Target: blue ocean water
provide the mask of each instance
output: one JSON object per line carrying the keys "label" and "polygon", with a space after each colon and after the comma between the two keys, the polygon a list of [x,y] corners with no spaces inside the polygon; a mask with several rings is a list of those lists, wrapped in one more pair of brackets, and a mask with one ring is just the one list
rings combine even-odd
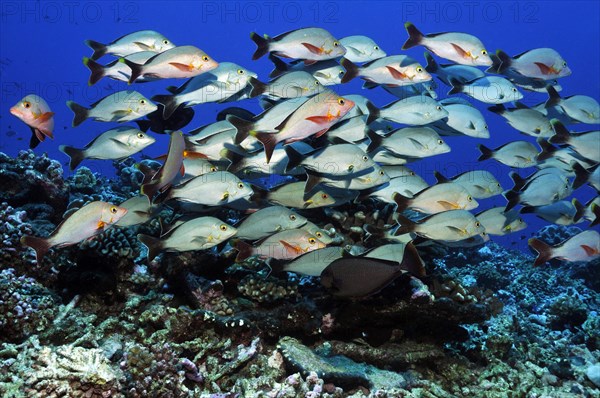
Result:
{"label": "blue ocean water", "polygon": [[[265,57],[257,61],[250,60],[256,45],[248,38],[251,31],[273,35],[301,27],[321,26],[337,37],[362,34],[372,38],[389,54],[407,54],[424,63],[422,46],[405,51],[400,49],[407,36],[403,23],[410,20],[424,33],[448,31],[466,32],[478,36],[490,51],[501,49],[512,55],[537,47],[553,47],[565,58],[574,74],[561,80],[563,96],[582,94],[600,99],[600,1],[454,1],[450,2],[408,1],[303,1],[287,2],[201,1],[153,1],[149,2],[119,1],[66,2],[60,1],[3,1],[0,6],[0,81],[2,89],[0,112],[0,151],[13,155],[28,147],[30,129],[9,113],[8,109],[26,94],[35,93],[45,98],[56,115],[55,139],[46,141],[34,150],[66,163],[67,157],[57,150],[62,143],[81,147],[115,124],[88,121],[75,128],[71,127],[72,113],[64,104],[69,99],[86,106],[115,91],[127,89],[127,84],[106,79],[91,87],[86,86],[90,71],[82,64],[82,57],[91,55],[91,50],[83,43],[87,38],[106,43],[125,34],[144,29],[158,30],[178,45],[190,44],[201,48],[218,61],[235,62],[257,73],[261,80],[266,81],[273,64]],[[450,153],[408,165],[430,183],[434,182],[433,171],[438,170],[449,176],[477,168],[483,168],[492,172],[506,189],[510,188],[509,168],[492,161],[479,164],[476,146],[481,143],[493,148],[513,140],[535,140],[517,132],[500,117],[485,110],[486,105],[472,101],[484,112],[492,138],[484,140],[467,137],[449,137]],[[355,93],[368,96],[378,107],[393,101],[394,97],[380,89],[365,91],[358,80],[331,88],[343,94]],[[509,246],[525,248],[527,236],[546,224],[530,214],[525,220],[531,225],[526,231],[495,240]],[[232,104],[204,104],[195,108],[196,116],[185,131],[214,121],[216,113]],[[165,92],[165,86],[183,82],[169,80],[131,86],[148,97]],[[83,165],[103,174],[112,175],[114,170],[110,162],[88,161]],[[154,156],[165,153],[168,136],[157,136],[157,143],[143,154]],[[522,103],[533,105],[546,100],[547,94],[526,92]],[[479,210],[506,204],[502,196],[481,201]],[[583,203],[594,195],[593,189],[585,186],[574,193]],[[255,112],[261,111],[257,100],[251,99],[238,104]],[[439,97],[444,98],[449,88],[440,83],[437,90]],[[581,132],[590,129],[579,124],[573,128]],[[531,170],[519,170],[520,175],[528,175]]]}

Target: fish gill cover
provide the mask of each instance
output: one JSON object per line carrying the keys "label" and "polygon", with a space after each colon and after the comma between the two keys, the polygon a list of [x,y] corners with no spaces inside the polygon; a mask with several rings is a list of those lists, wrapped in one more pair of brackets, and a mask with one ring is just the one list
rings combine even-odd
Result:
{"label": "fish gill cover", "polygon": [[537,397],[600,396],[599,236],[600,197],[600,75],[600,4],[590,1],[566,2],[95,2],[3,1],[0,5],[0,222],[0,391],[3,397]]}

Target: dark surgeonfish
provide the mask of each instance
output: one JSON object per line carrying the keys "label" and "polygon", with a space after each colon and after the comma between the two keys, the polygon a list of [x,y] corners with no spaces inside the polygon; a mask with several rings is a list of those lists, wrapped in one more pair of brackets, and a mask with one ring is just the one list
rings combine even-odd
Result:
{"label": "dark surgeonfish", "polygon": [[366,297],[377,293],[394,281],[399,276],[406,272],[419,276],[425,276],[423,264],[413,244],[409,243],[405,249],[402,262],[383,260],[366,257],[343,257],[334,261],[325,268],[321,275],[321,284],[329,290],[333,295],[341,297]]}

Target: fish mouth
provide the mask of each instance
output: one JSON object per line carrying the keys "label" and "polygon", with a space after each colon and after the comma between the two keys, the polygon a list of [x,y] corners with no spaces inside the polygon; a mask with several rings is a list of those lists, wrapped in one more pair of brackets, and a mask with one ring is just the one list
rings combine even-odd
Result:
{"label": "fish mouth", "polygon": [[9,110],[12,115],[13,115],[20,118],[20,117],[24,116],[22,114],[17,108],[13,107]]}

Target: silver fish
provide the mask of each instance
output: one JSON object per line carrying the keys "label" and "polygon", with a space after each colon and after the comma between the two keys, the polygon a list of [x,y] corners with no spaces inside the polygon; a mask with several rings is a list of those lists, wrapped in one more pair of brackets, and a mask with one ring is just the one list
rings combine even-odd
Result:
{"label": "silver fish", "polygon": [[451,182],[437,184],[429,187],[417,193],[411,198],[406,197],[398,193],[392,196],[397,205],[397,213],[409,208],[420,213],[430,214],[434,214],[458,209],[469,210],[476,208],[479,204],[466,189],[460,184]]}
{"label": "silver fish", "polygon": [[237,237],[241,239],[256,240],[263,238],[284,230],[296,229],[306,224],[307,219],[289,209],[282,206],[270,206],[261,209],[245,218],[237,228]]}
{"label": "silver fish", "polygon": [[340,39],[340,43],[346,48],[345,58],[352,62],[359,63],[368,62],[387,56],[386,52],[381,49],[379,45],[367,36],[357,35],[355,36],[348,36]]}
{"label": "silver fish", "polygon": [[485,229],[477,219],[468,210],[451,210],[429,216],[416,223],[402,216],[398,216],[400,227],[396,229],[395,234],[400,235],[412,232],[429,239],[440,241],[457,242],[485,233]]}
{"label": "silver fish", "polygon": [[495,76],[486,76],[464,83],[451,78],[450,81],[452,88],[448,93],[448,95],[463,93],[481,102],[493,104],[498,104],[517,101],[523,98],[522,94],[513,83],[503,77]]}
{"label": "silver fish", "polygon": [[184,183],[174,187],[163,197],[163,200],[175,199],[179,201],[210,206],[216,206],[230,203],[240,199],[250,197],[253,193],[252,188],[230,172],[224,171],[217,171],[195,177]]}
{"label": "silver fish", "polygon": [[600,234],[594,230],[588,230],[580,233],[555,246],[551,246],[540,240],[535,238],[529,239],[529,245],[539,254],[534,262],[534,266],[539,266],[554,258],[565,261],[574,262],[587,262],[600,257]]}
{"label": "silver fish", "polygon": [[81,149],[66,145],[62,145],[58,148],[70,158],[69,165],[72,171],[85,159],[118,160],[131,156],[141,151],[155,142],[155,139],[140,130],[126,126],[111,129],[101,134]]}
{"label": "silver fish", "polygon": [[369,103],[369,115],[368,124],[379,117],[393,122],[410,125],[425,125],[447,117],[448,113],[440,103],[427,96],[415,96],[393,102],[379,109]]}
{"label": "silver fish", "polygon": [[517,130],[525,134],[537,137],[549,137],[552,133],[552,127],[549,120],[543,114],[520,103],[516,103],[517,108],[506,109],[503,105],[499,104],[492,107],[488,108],[491,112],[495,113],[505,118],[510,125]]}
{"label": "silver fish", "polygon": [[477,161],[482,161],[488,159],[494,159],[508,166],[518,168],[525,168],[530,167],[536,164],[536,158],[539,152],[539,150],[531,143],[527,141],[513,141],[492,150],[481,144],[478,147],[481,153],[481,154]]}
{"label": "silver fish", "polygon": [[85,44],[95,51],[90,59],[96,60],[107,54],[111,54],[118,57],[124,57],[142,51],[151,51],[155,53],[159,53],[175,47],[171,41],[158,32],[150,30],[144,30],[131,33],[120,37],[108,44],[104,44],[91,40],[86,40]]}
{"label": "silver fish", "polygon": [[548,222],[559,225],[572,225],[580,222],[585,212],[585,208],[576,198],[571,201],[562,200],[548,205],[538,206],[539,207],[527,206],[523,207],[520,211],[522,213],[533,213]]}
{"label": "silver fish", "polygon": [[89,118],[99,121],[106,122],[126,122],[141,118],[155,111],[157,106],[141,94],[135,91],[120,91],[115,93],[111,94],[92,104],[90,108],[86,108],[72,101],[67,101],[67,105],[75,114],[73,122],[73,127],[77,126]]}
{"label": "silver fish", "polygon": [[523,219],[519,216],[519,212],[515,208],[505,212],[505,207],[494,207],[476,214],[476,218],[482,225],[488,235],[493,235],[502,236],[525,229],[527,225]]}

